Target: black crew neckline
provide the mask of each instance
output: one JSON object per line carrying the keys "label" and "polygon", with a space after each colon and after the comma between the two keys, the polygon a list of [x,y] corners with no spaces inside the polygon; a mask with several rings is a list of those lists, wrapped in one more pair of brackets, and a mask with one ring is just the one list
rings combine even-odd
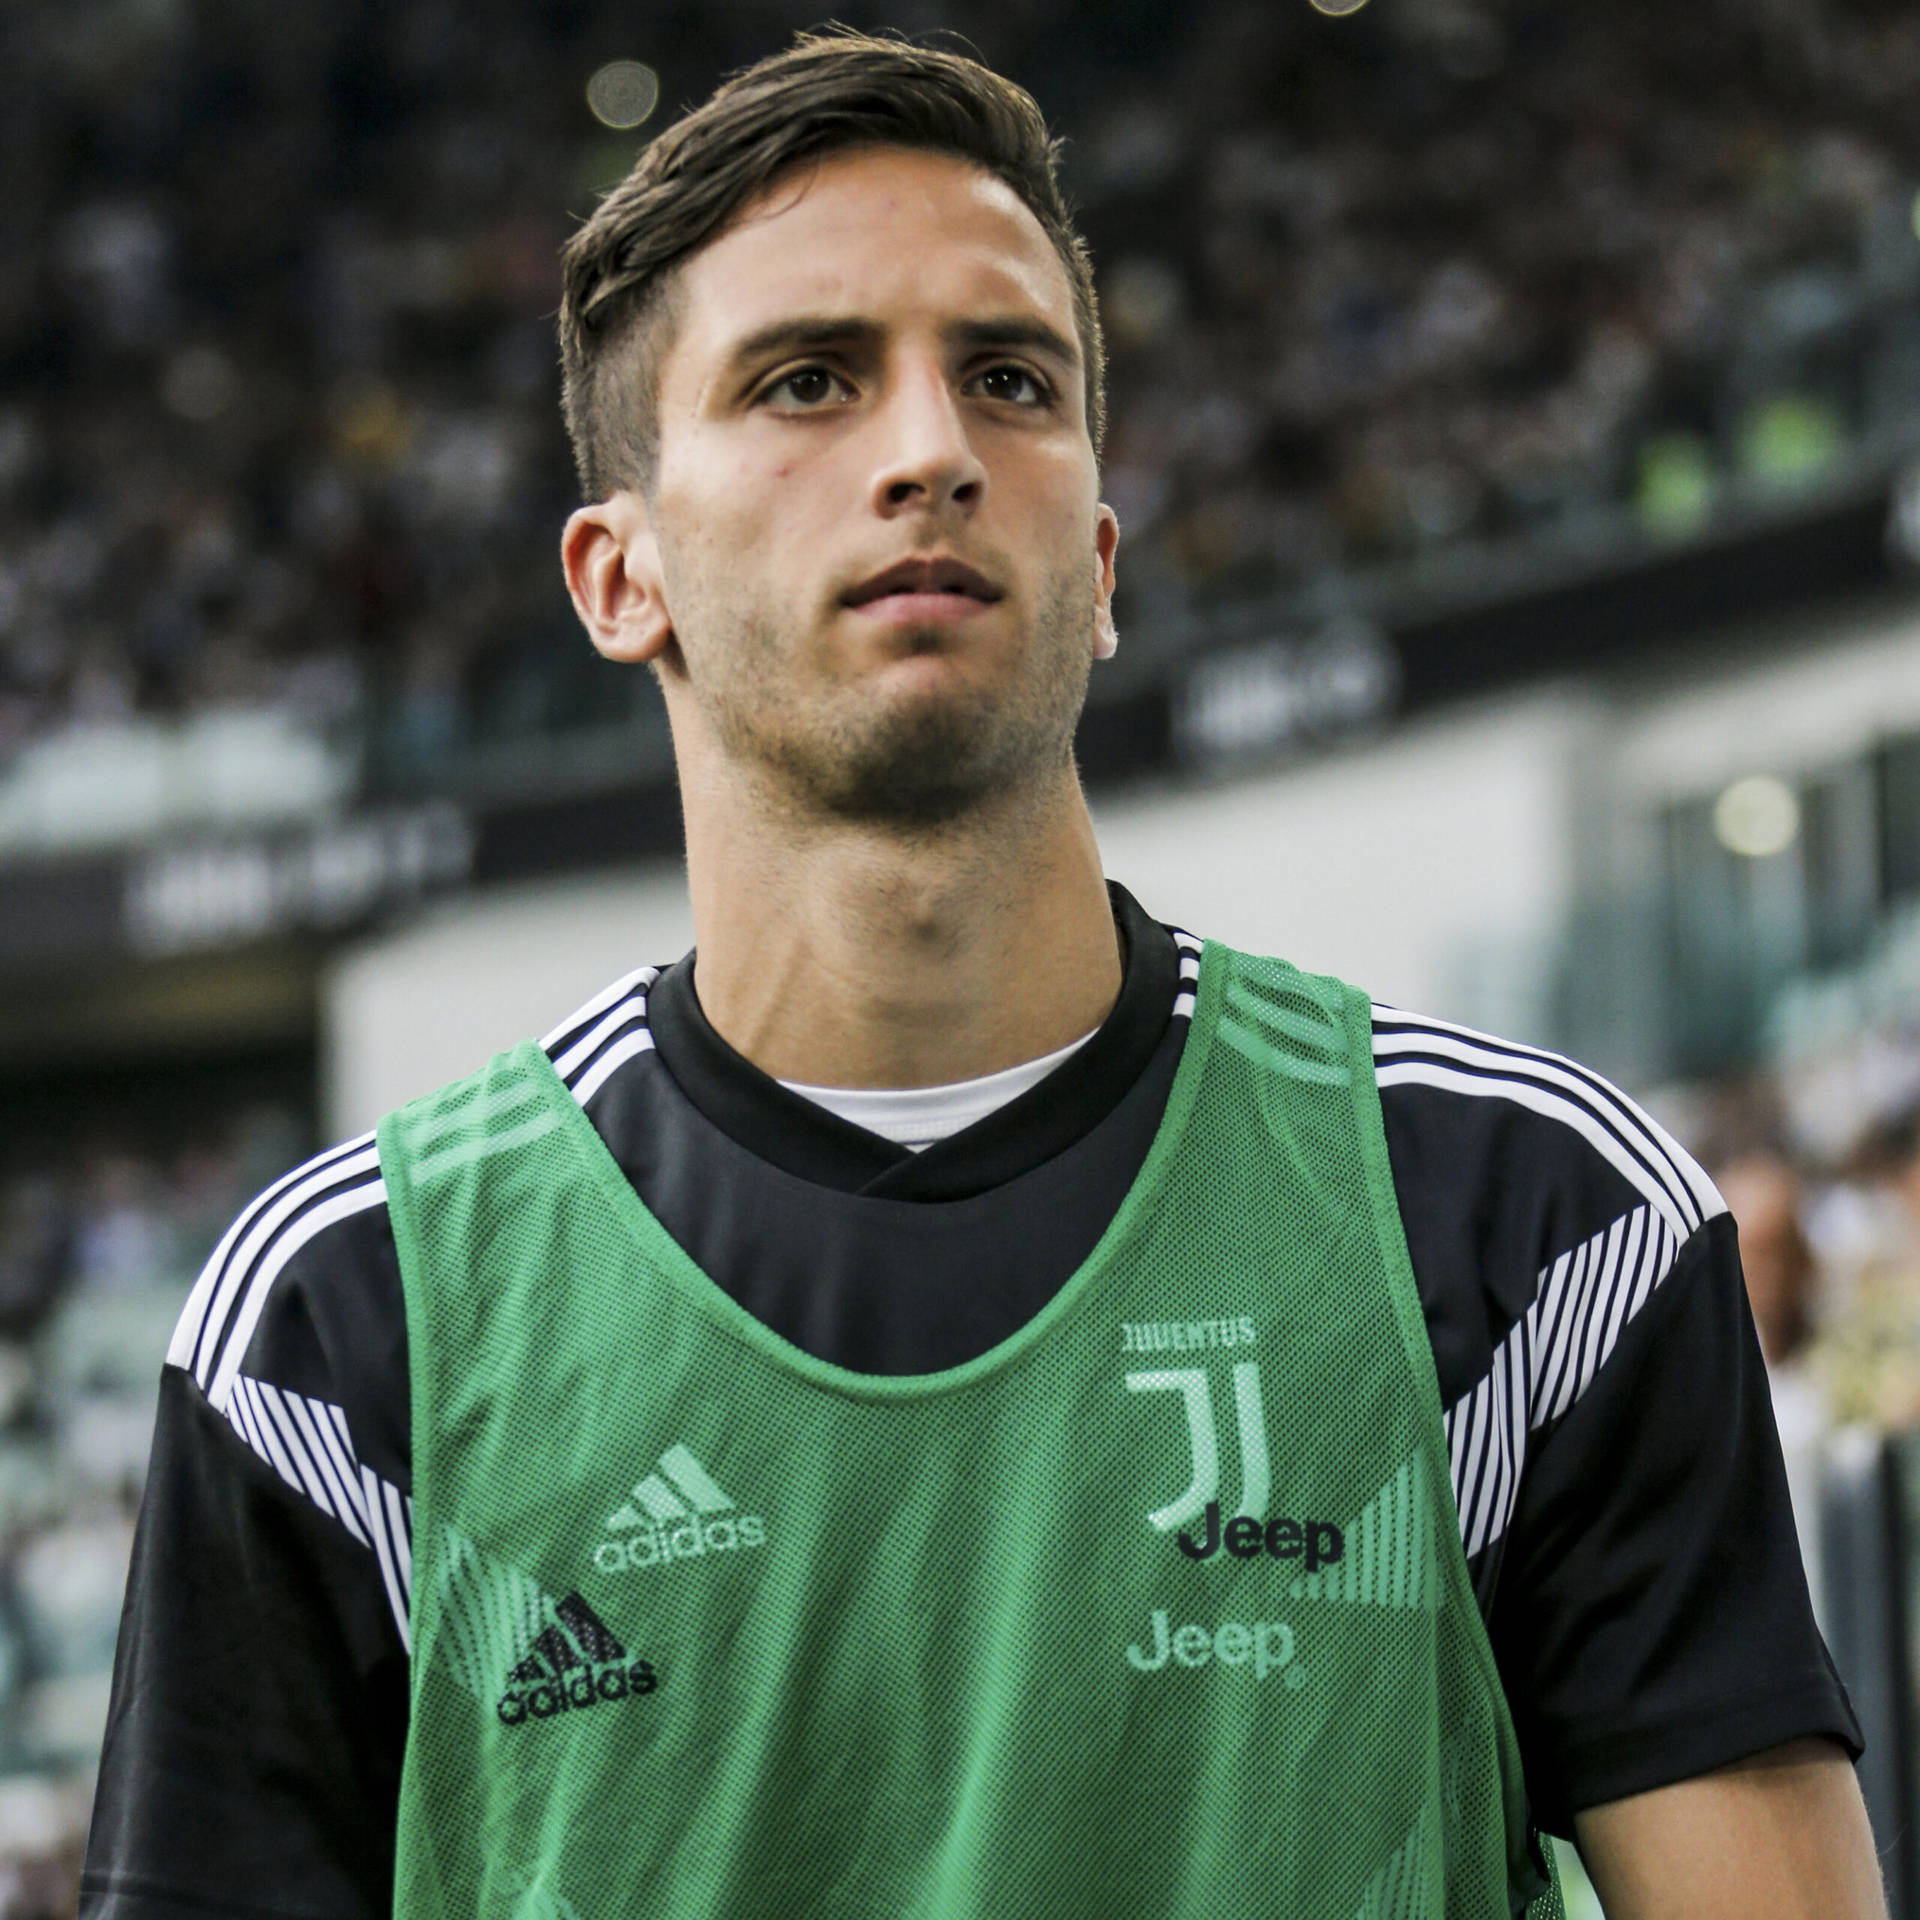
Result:
{"label": "black crew neckline", "polygon": [[696,950],[661,975],[648,995],[649,1023],[661,1063],[692,1104],[741,1147],[794,1176],[847,1193],[906,1200],[959,1200],[989,1190],[1054,1158],[1098,1125],[1145,1071],[1171,1018],[1178,977],[1177,953],[1170,933],[1149,917],[1123,886],[1107,883],[1125,958],[1121,990],[1111,1012],[1089,1041],[1033,1087],[984,1118],[915,1154],[783,1087],[720,1037],[701,1008],[695,984]]}

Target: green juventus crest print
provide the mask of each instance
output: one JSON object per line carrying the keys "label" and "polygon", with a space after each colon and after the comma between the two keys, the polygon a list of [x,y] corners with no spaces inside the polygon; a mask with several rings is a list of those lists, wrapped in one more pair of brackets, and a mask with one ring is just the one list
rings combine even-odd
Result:
{"label": "green juventus crest print", "polygon": [[1030,1323],[973,1362],[932,1376],[861,1376],[809,1357],[748,1315],[690,1261],[646,1210],[538,1047],[526,1045],[383,1122],[378,1139],[407,1291],[415,1442],[412,1713],[402,1788],[395,1910],[409,1920],[899,1916],[901,1920],[1415,1920],[1557,1912],[1557,1893],[1535,1868],[1513,1733],[1459,1545],[1435,1380],[1388,1174],[1363,997],[1335,982],[1210,945],[1182,1063],[1150,1156],[1094,1254]]}

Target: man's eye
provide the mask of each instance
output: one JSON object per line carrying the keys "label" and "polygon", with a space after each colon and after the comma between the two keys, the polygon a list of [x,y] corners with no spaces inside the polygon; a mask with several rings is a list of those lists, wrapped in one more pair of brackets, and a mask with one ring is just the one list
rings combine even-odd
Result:
{"label": "man's eye", "polygon": [[820,366],[797,368],[767,388],[764,398],[802,408],[817,407],[840,396],[844,385],[833,373]]}
{"label": "man's eye", "polygon": [[979,376],[977,384],[982,394],[990,399],[1028,406],[1044,405],[1050,397],[1050,391],[1031,371],[1016,365],[1006,365],[989,369]]}

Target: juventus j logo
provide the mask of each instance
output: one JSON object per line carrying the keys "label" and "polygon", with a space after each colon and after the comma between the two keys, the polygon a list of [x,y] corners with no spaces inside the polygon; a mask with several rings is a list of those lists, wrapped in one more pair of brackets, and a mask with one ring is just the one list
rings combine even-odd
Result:
{"label": "juventus j logo", "polygon": [[[1147,1515],[1151,1527],[1163,1533],[1185,1526],[1205,1515],[1212,1504],[1218,1514],[1219,1450],[1208,1373],[1201,1367],[1130,1372],[1124,1382],[1131,1392],[1179,1392],[1183,1397],[1191,1444],[1193,1467],[1191,1484],[1179,1498]],[[1270,1494],[1270,1467],[1258,1362],[1237,1362],[1232,1369],[1239,1438],[1242,1485],[1236,1514],[1258,1522],[1264,1517]]]}

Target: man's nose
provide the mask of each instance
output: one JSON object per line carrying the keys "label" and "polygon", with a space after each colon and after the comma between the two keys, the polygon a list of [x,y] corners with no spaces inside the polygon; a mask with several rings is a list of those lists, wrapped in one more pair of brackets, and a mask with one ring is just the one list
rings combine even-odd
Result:
{"label": "man's nose", "polygon": [[871,483],[871,505],[884,518],[911,511],[958,509],[970,513],[985,495],[986,471],[969,438],[961,403],[943,367],[922,363],[901,368],[875,421],[879,456]]}

